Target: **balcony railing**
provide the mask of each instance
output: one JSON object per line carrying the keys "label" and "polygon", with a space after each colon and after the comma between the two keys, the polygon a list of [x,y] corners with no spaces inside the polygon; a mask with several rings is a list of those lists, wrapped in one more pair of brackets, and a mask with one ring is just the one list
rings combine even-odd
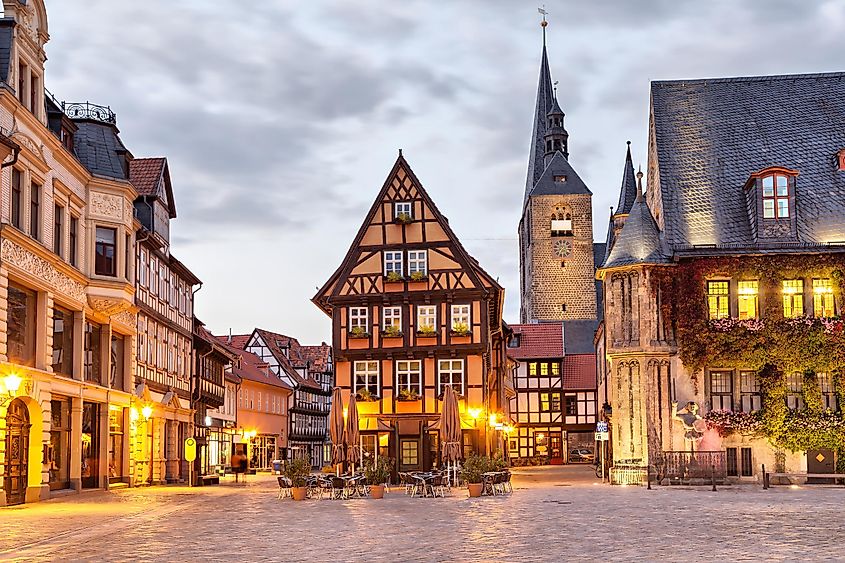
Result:
{"label": "balcony railing", "polygon": [[110,124],[116,124],[116,114],[107,106],[102,106],[86,102],[79,103],[69,102],[61,102],[62,111],[71,119],[88,119]]}

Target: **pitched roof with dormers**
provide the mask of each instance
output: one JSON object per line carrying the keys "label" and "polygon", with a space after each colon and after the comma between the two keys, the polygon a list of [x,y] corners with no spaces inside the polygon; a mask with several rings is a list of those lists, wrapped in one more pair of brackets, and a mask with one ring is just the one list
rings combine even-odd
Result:
{"label": "pitched roof with dormers", "polygon": [[165,157],[153,157],[151,158],[135,158],[129,164],[130,182],[134,185],[140,197],[151,197],[160,199],[168,209],[170,218],[176,218],[176,210],[168,164]]}
{"label": "pitched roof with dormers", "polygon": [[650,141],[655,147],[655,158],[649,167],[649,190],[660,190],[648,196],[656,211],[662,213],[667,242],[676,250],[696,246],[752,247],[755,243],[743,188],[751,174],[775,166],[798,170],[795,191],[798,242],[806,244],[842,243],[845,239],[845,173],[836,170],[834,155],[845,146],[845,71],[831,73],[691,80],[657,81],[651,83],[651,108]]}

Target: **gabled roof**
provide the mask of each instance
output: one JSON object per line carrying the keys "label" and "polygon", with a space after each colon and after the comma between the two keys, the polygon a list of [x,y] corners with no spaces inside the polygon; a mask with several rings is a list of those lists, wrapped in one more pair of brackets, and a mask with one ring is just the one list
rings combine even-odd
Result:
{"label": "gabled roof", "polygon": [[672,262],[663,242],[662,236],[648,206],[642,197],[638,196],[623,225],[617,236],[603,268],[612,268],[640,264],[663,264]]}
{"label": "gabled roof", "polygon": [[[529,195],[531,196],[542,195],[567,195],[580,194],[591,195],[592,193],[583,181],[578,175],[561,152],[557,151],[553,156],[548,165],[543,171],[540,177]],[[566,179],[563,181],[556,181],[556,178],[562,178]]]}
{"label": "gabled roof", "polygon": [[132,160],[129,165],[131,183],[134,185],[140,197],[152,197],[160,199],[168,209],[170,218],[176,218],[176,210],[167,160],[163,157],[153,157],[151,158],[137,158]]}
{"label": "gabled roof", "polygon": [[649,183],[660,190],[666,240],[673,247],[688,245],[753,245],[753,235],[742,186],[752,173],[775,165],[799,170],[796,186],[797,228],[800,243],[845,242],[845,174],[835,170],[832,157],[845,146],[845,72],[834,73],[671,81],[659,81],[651,83],[651,109],[650,140],[656,147],[656,161],[650,167]]}
{"label": "gabled roof", "polygon": [[232,368],[232,373],[242,379],[288,390],[292,390],[290,386],[280,379],[269,370],[269,366],[254,354],[245,351],[241,351],[241,360],[240,365]]}
{"label": "gabled roof", "polygon": [[446,235],[448,242],[454,246],[454,260],[462,266],[467,275],[477,287],[484,288],[483,278],[494,293],[492,300],[498,317],[494,325],[501,320],[503,289],[496,280],[481,267],[477,260],[468,253],[450,226],[445,216],[441,213],[404,157],[400,149],[399,155],[359,229],[341,264],[311,300],[327,314],[331,315],[331,289],[340,290],[337,281],[347,277],[355,265],[355,258],[360,251],[361,242],[384,200],[392,181],[396,176],[400,169],[407,175],[418,192],[420,198],[430,211]]}
{"label": "gabled roof", "polygon": [[625,162],[623,169],[623,175],[618,204],[617,203],[616,214],[625,214],[629,213],[635,201],[637,192],[636,179],[631,155],[630,140],[627,143],[627,152]]}
{"label": "gabled roof", "polygon": [[544,42],[541,60],[540,71],[532,130],[531,142],[524,198],[524,204],[528,201],[529,195],[542,174],[544,169],[544,138],[546,131],[546,117],[555,102],[554,90],[550,72],[546,47]]}
{"label": "gabled roof", "polygon": [[519,335],[519,347],[508,348],[508,355],[518,360],[552,358],[562,358],[564,354],[563,335],[563,327],[561,322],[549,322],[547,323],[520,324],[509,325],[515,335]]}
{"label": "gabled roof", "polygon": [[[310,372],[307,363],[302,357],[300,353],[301,346],[296,339],[288,336],[262,329],[256,328],[253,332],[259,336],[279,363],[281,367],[289,377],[300,385],[316,389],[322,389],[321,385],[308,375]],[[304,368],[307,375],[303,376],[298,370]]]}

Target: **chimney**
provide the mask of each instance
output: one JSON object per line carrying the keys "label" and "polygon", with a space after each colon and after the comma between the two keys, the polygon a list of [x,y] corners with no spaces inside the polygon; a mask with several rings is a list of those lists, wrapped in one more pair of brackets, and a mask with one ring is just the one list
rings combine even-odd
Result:
{"label": "chimney", "polygon": [[232,341],[232,329],[230,326],[229,331],[227,343],[231,345]]}

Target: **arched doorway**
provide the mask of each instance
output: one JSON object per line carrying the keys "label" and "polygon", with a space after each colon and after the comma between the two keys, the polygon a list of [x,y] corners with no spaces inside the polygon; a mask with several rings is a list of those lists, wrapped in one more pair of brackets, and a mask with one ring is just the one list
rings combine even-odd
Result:
{"label": "arched doorway", "polygon": [[21,504],[25,502],[28,477],[28,464],[30,421],[27,406],[21,399],[15,399],[9,406],[6,418],[6,465],[4,475],[4,488],[6,492],[6,500],[9,505]]}

